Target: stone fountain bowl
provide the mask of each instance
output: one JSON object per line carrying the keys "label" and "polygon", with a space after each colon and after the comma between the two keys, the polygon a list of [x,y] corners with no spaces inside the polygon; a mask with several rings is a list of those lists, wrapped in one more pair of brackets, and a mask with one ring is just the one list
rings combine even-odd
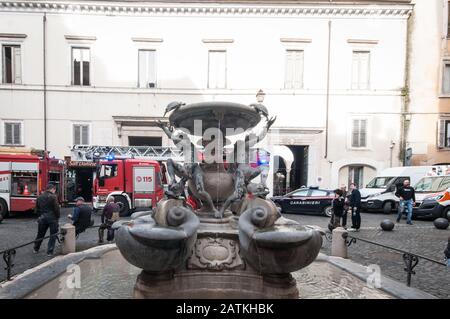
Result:
{"label": "stone fountain bowl", "polygon": [[265,228],[260,228],[255,224],[254,217],[255,211],[248,210],[239,218],[239,238],[241,246],[241,251],[251,266],[261,273],[271,275],[286,274],[304,268],[313,262],[318,255],[322,244],[322,239],[323,231],[318,229],[300,225],[297,222],[281,217],[274,222],[272,226]]}
{"label": "stone fountain bowl", "polygon": [[[194,128],[194,120],[202,120],[202,131],[197,133],[202,134],[209,128],[219,128],[222,132],[226,133],[226,128],[238,128],[246,130],[257,125],[261,119],[261,116],[257,113],[255,109],[247,105],[229,102],[203,102],[184,105],[170,115],[169,119],[170,123],[176,127],[187,129],[193,135],[198,135]],[[235,135],[243,132],[236,132],[235,134],[231,133],[226,135]]]}
{"label": "stone fountain bowl", "polygon": [[131,264],[148,272],[164,272],[174,270],[182,266],[189,256],[195,243],[197,236],[197,230],[199,226],[199,219],[192,213],[188,213],[183,223],[176,227],[166,226],[159,226],[150,215],[142,216],[130,222],[116,222],[113,226],[116,230],[116,243],[123,257]]}

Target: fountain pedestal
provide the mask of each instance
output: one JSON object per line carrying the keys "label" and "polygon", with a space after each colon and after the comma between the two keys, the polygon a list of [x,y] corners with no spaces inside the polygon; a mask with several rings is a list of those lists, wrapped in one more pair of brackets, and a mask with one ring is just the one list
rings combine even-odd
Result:
{"label": "fountain pedestal", "polygon": [[134,297],[139,299],[156,298],[205,299],[216,298],[222,299],[229,298],[241,299],[298,298],[298,292],[295,281],[290,274],[264,275],[255,270],[240,254],[239,238],[238,229],[234,228],[231,222],[232,216],[216,223],[202,223],[197,233],[197,239],[191,255],[183,266],[179,270],[163,273],[152,273],[144,271],[138,277],[134,291]]}

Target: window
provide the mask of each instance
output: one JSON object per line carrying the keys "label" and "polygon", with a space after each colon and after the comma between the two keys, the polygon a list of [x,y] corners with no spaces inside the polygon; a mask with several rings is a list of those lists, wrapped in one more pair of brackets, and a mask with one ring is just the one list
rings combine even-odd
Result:
{"label": "window", "polygon": [[366,187],[369,188],[387,188],[388,185],[393,181],[395,177],[376,177],[370,181]]}
{"label": "window", "polygon": [[438,191],[443,191],[448,189],[449,187],[450,189],[450,177],[445,177],[441,184],[440,185]]}
{"label": "window", "polygon": [[416,192],[435,192],[440,191],[440,185],[441,183],[444,179],[444,177],[425,177],[420,180],[414,187]]}
{"label": "window", "polygon": [[38,184],[37,179],[37,172],[12,172],[11,177],[11,196],[37,196],[37,188]]}
{"label": "window", "polygon": [[363,90],[369,88],[370,68],[370,51],[353,51],[352,70],[352,89],[358,89]]}
{"label": "window", "polygon": [[223,51],[209,50],[208,67],[208,88],[226,88],[226,51],[222,50]]}
{"label": "window", "polygon": [[104,164],[103,166],[102,164],[100,171],[99,178],[105,179],[106,178],[116,177],[118,173],[117,168],[117,164]]}
{"label": "window", "polygon": [[351,147],[354,148],[363,148],[367,147],[367,120],[365,119],[353,119],[352,122],[352,128]]}
{"label": "window", "polygon": [[302,190],[296,191],[290,194],[292,196],[299,196],[306,197],[308,193],[309,190],[307,189]]}
{"label": "window", "polygon": [[349,188],[351,183],[355,183],[358,189],[363,187],[363,173],[364,167],[362,166],[349,166],[348,185]]}
{"label": "window", "polygon": [[313,197],[326,197],[328,194],[328,192],[320,190],[312,190],[310,196]]}
{"label": "window", "polygon": [[7,145],[22,145],[22,123],[18,122],[5,122],[4,125],[4,144]]}
{"label": "window", "polygon": [[438,138],[437,145],[438,143],[438,148],[450,148],[450,119],[440,119],[438,125]]}
{"label": "window", "polygon": [[138,50],[138,61],[139,83],[139,88],[156,88],[156,66],[155,62],[156,50]]}
{"label": "window", "polygon": [[285,82],[285,89],[299,89],[303,87],[303,74],[304,56],[304,52],[300,50],[286,50],[286,59]]}
{"label": "window", "polygon": [[90,48],[72,48],[72,85],[76,85],[89,86],[90,84]]}
{"label": "window", "polygon": [[89,143],[89,124],[74,124],[73,127],[73,143],[76,145],[88,145]]}
{"label": "window", "polygon": [[448,2],[447,5],[448,9],[447,14],[447,38],[450,38],[450,2]]}
{"label": "window", "polygon": [[445,94],[450,94],[450,63],[444,63],[443,78],[442,89],[442,93]]}
{"label": "window", "polygon": [[21,69],[21,47],[18,45],[4,45],[2,48],[2,81],[4,83],[12,83],[19,84],[22,82]]}

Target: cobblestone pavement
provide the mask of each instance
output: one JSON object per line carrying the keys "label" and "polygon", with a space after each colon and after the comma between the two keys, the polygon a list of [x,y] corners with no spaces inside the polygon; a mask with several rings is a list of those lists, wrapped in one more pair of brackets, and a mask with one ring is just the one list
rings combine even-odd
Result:
{"label": "cobblestone pavement", "polygon": [[[381,221],[387,218],[395,221],[395,215],[389,215],[370,213],[362,213],[362,223],[360,232],[350,232],[353,236],[358,237],[427,257],[440,261],[444,261],[444,252],[450,233],[450,228],[446,230],[437,230],[431,221],[413,221],[413,226],[406,225],[403,219],[400,224],[395,226],[394,231],[390,232],[385,232],[380,229],[379,225]],[[357,241],[348,248],[348,257],[356,262],[367,266],[374,264],[379,266],[383,275],[405,283],[407,278],[402,255],[391,250],[361,241]],[[416,275],[412,275],[411,286],[427,292],[440,298],[450,298],[450,268],[421,259],[415,269]],[[304,224],[317,225],[326,229],[328,224],[328,218],[320,216],[297,215],[285,214],[286,218],[294,219]],[[328,240],[324,239],[322,252],[330,255],[331,244]]]}
{"label": "cobblestone pavement", "polygon": [[[385,218],[395,219],[394,215],[362,213],[362,227],[360,232],[352,234],[359,237],[442,261],[443,257],[443,251],[450,235],[450,229],[444,230],[436,230],[431,221],[415,221],[413,226],[406,225],[404,221],[391,232],[380,231],[379,224]],[[402,255],[381,247],[358,241],[349,247],[349,258],[364,265],[377,264],[384,275],[402,282],[406,282],[406,275],[403,262]],[[412,287],[418,288],[441,298],[450,298],[450,269],[421,259],[415,270],[417,274],[412,276]],[[31,215],[21,215],[6,219],[0,225],[0,251],[6,248],[11,247],[34,240],[37,230],[36,218]],[[14,264],[13,274],[20,273],[50,259],[45,253],[46,241],[43,242],[40,254],[33,254],[31,245],[18,249]],[[97,245],[97,229],[93,228],[83,232],[77,240],[77,250],[81,251]],[[321,216],[285,214],[285,217],[297,220],[303,224],[316,225],[326,229],[329,219]],[[72,212],[72,208],[63,208],[60,226],[68,222],[67,215]],[[324,238],[322,253],[330,254],[331,243]],[[3,260],[0,259],[0,282],[6,278]],[[94,214],[95,226],[101,222],[98,214]],[[56,254],[59,249],[58,244]]]}
{"label": "cobblestone pavement", "polygon": [[[37,228],[36,217],[31,214],[16,214],[15,216],[4,220],[0,225],[0,251],[12,247],[25,243],[33,241],[37,233]],[[33,254],[33,245],[26,246],[17,250],[12,273],[17,274],[36,266],[50,259],[46,254],[47,243],[48,239],[43,241],[39,254]],[[78,236],[76,250],[81,251],[93,247],[97,245],[98,237],[98,233],[97,228],[91,228]],[[61,211],[61,217],[59,223],[61,227],[63,225],[69,221],[66,215],[74,213],[72,208],[63,208]],[[3,260],[0,255],[0,282],[6,279],[6,272]],[[99,213],[93,213],[94,225],[100,224],[100,217]],[[55,255],[60,253],[60,248],[57,242],[55,251]],[[48,236],[49,232],[45,235]]]}

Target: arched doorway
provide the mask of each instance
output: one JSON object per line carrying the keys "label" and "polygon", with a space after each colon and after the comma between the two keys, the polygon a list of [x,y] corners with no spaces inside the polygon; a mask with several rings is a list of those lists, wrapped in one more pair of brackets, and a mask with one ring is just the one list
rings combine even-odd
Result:
{"label": "arched doorway", "polygon": [[367,183],[375,177],[377,172],[375,168],[369,165],[361,164],[352,164],[350,165],[345,165],[339,169],[339,186],[343,185],[347,186],[347,190],[351,183],[355,183],[358,188],[364,188]]}

